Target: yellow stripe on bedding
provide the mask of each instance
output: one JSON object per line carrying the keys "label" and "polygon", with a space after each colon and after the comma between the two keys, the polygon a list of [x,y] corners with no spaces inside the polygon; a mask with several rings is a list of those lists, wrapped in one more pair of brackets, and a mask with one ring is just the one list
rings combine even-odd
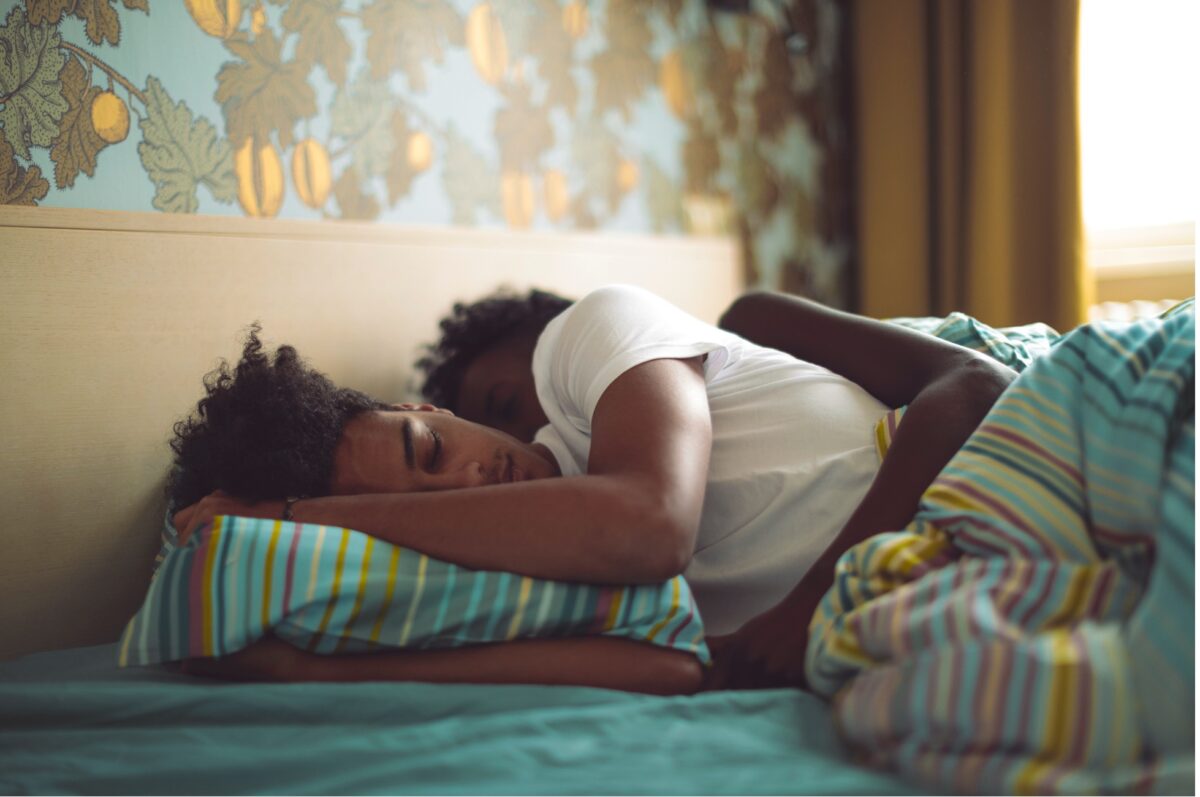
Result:
{"label": "yellow stripe on bedding", "polygon": [[625,589],[619,589],[615,591],[603,629],[606,633],[614,628],[621,609],[625,593]]}
{"label": "yellow stripe on bedding", "polygon": [[269,611],[271,600],[273,567],[278,541],[283,521],[275,521],[273,527],[265,562],[263,598],[261,610],[261,623],[264,631],[271,627]]}
{"label": "yellow stripe on bedding", "polygon": [[932,503],[936,503],[946,507],[978,512],[982,509],[971,497],[944,483],[936,482],[922,496],[923,500]]}
{"label": "yellow stripe on bedding", "polygon": [[371,645],[377,645],[383,624],[390,608],[397,578],[398,565],[401,557],[402,548],[393,545],[384,599],[370,636]]}
{"label": "yellow stripe on bedding", "polygon": [[672,602],[667,616],[654,625],[647,636],[647,641],[653,641],[658,634],[673,620],[679,609],[680,595],[680,583],[681,577],[672,578]]}
{"label": "yellow stripe on bedding", "polygon": [[363,558],[359,578],[359,583],[355,601],[350,615],[343,627],[342,633],[334,652],[340,653],[350,637],[350,631],[358,619],[364,601],[372,551],[374,544],[374,538],[366,537]]}
{"label": "yellow stripe on bedding", "polygon": [[888,432],[888,425],[886,417],[876,424],[875,435],[875,441],[877,454],[881,462],[885,457],[890,444],[890,438]]}
{"label": "yellow stripe on bedding", "polygon": [[202,638],[203,656],[212,656],[215,646],[213,642],[212,591],[211,584],[213,567],[223,528],[223,515],[214,519],[212,534],[208,542],[203,572],[202,595]]}
{"label": "yellow stripe on bedding", "polygon": [[346,552],[350,537],[350,530],[343,527],[341,541],[339,547],[334,570],[334,577],[330,595],[321,621],[308,646],[309,652],[314,651],[325,633],[340,595],[340,588]]}
{"label": "yellow stripe on bedding", "polygon": [[[1043,778],[1049,775],[1052,768],[1065,763],[1064,758],[1071,741],[1069,735],[1073,730],[1070,719],[1076,717],[1079,709],[1074,699],[1078,685],[1078,671],[1073,665],[1076,655],[1068,630],[1048,632],[1052,664],[1050,668],[1048,692],[1049,704],[1042,714],[1047,723],[1039,756],[1018,775],[1016,789],[1018,793],[1043,793],[1047,791]],[[1036,739],[1036,729],[1026,729],[1034,734],[1032,738]]]}
{"label": "yellow stripe on bedding", "polygon": [[523,577],[521,583],[517,608],[505,638],[511,640],[515,639],[520,627],[531,593],[533,581],[531,577]]}
{"label": "yellow stripe on bedding", "polygon": [[308,587],[306,595],[306,600],[310,602],[314,599],[315,591],[318,581],[318,569],[320,562],[320,558],[326,533],[326,527],[322,525],[318,527],[317,536],[312,555]]}
{"label": "yellow stripe on bedding", "polygon": [[131,620],[126,626],[122,639],[118,662],[118,667],[124,667],[128,666],[128,655],[129,647],[133,633],[134,622]]}
{"label": "yellow stripe on bedding", "polygon": [[266,548],[266,572],[263,576],[263,630],[269,629],[271,625],[271,577],[275,572],[275,548],[280,542],[280,530],[283,526],[283,521],[277,520],[271,528],[271,542]]}

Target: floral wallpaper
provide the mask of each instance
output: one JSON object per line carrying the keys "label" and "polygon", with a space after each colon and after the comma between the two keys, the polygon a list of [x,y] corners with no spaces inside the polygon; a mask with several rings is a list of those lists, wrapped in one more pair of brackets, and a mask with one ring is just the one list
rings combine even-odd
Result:
{"label": "floral wallpaper", "polygon": [[707,3],[697,0],[0,0],[0,203],[297,218],[697,234],[737,232],[745,246],[753,283],[797,289],[837,305],[846,300],[847,238],[828,219],[824,193],[838,190],[837,143],[844,140],[832,87],[840,86],[844,13],[834,0],[802,0],[787,8],[775,2]]}

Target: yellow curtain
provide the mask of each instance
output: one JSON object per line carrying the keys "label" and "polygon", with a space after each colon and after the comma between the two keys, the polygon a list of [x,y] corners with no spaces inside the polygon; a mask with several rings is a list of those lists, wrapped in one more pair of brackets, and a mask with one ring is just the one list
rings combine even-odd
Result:
{"label": "yellow curtain", "polygon": [[968,312],[997,327],[1043,320],[1064,332],[1084,320],[1090,291],[1083,263],[1078,131],[1077,72],[1079,0],[856,0],[852,7],[857,175],[858,311],[877,317]]}

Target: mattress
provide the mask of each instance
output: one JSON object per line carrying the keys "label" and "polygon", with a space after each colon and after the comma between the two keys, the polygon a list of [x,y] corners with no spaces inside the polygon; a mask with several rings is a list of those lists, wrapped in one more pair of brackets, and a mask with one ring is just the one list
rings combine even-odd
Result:
{"label": "mattress", "polygon": [[118,669],[116,644],[36,654],[0,663],[0,793],[201,794],[465,794],[633,794],[915,794],[925,792],[892,776],[857,766],[837,739],[826,702],[795,690],[724,692],[665,698],[586,688],[388,683],[322,684],[243,684],[197,678],[158,667]]}

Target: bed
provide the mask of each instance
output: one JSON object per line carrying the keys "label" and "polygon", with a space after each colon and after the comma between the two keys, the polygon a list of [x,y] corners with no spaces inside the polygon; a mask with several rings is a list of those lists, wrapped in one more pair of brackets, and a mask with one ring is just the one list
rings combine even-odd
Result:
{"label": "bed", "polygon": [[407,684],[235,684],[197,679],[159,669],[117,670],[115,644],[33,655],[0,664],[0,793],[162,794],[166,793],[403,794],[798,794],[924,793],[898,780],[856,765],[838,741],[824,701],[793,690],[711,693],[693,697],[659,698],[586,688]]}
{"label": "bed", "polygon": [[0,793],[917,793],[903,780],[862,767],[839,742],[825,701],[798,691],[731,692],[662,698],[583,688],[396,684],[234,684],[187,676],[162,667],[117,668],[119,634],[146,594],[159,537],[170,426],[195,404],[202,374],[238,352],[238,336],[254,319],[262,322],[267,343],[291,342],[337,382],[398,401],[411,396],[410,365],[452,300],[475,298],[501,283],[577,295],[611,281],[642,285],[710,322],[741,291],[744,281],[735,243],[725,239],[509,233],[10,207],[0,207],[0,435],[7,447],[0,465],[0,496],[8,514],[0,576]]}

